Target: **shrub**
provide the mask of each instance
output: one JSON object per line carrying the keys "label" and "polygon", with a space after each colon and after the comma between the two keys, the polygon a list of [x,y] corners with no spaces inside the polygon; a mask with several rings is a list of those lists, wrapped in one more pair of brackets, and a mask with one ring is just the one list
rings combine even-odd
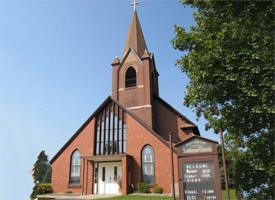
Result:
{"label": "shrub", "polygon": [[72,194],[73,193],[70,189],[69,191],[64,192],[67,194]]}
{"label": "shrub", "polygon": [[137,186],[138,192],[141,193],[150,193],[149,185],[146,183],[138,183]]}
{"label": "shrub", "polygon": [[153,190],[154,193],[162,194],[163,192],[163,188],[158,186],[155,186]]}
{"label": "shrub", "polygon": [[38,194],[43,194],[52,193],[53,191],[53,190],[50,183],[42,183],[38,185]]}

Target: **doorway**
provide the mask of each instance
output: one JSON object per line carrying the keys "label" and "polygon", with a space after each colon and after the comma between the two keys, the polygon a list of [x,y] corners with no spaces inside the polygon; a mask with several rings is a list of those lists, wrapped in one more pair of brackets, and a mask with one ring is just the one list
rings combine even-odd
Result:
{"label": "doorway", "polygon": [[94,194],[119,194],[121,193],[120,189],[121,185],[121,173],[122,175],[121,168],[121,162],[99,162],[95,164],[94,183]]}

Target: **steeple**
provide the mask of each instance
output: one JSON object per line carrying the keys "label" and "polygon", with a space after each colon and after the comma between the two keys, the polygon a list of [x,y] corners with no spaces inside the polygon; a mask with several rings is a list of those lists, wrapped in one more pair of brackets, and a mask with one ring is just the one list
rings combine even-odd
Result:
{"label": "steeple", "polygon": [[134,10],[133,13],[130,26],[127,37],[124,47],[123,53],[122,54],[122,58],[127,51],[130,48],[135,51],[137,55],[141,58],[144,54],[146,50],[148,52],[145,41],[142,31],[141,27],[137,14],[136,10]]}
{"label": "steeple", "polygon": [[130,25],[122,56],[120,59],[117,57],[113,60],[112,65],[113,72],[112,77],[112,97],[129,110],[134,113],[150,126],[153,127],[153,121],[154,115],[153,111],[154,103],[154,96],[158,96],[158,74],[155,65],[153,53],[149,53],[147,49],[145,41],[135,7],[137,4],[136,0],[132,4],[134,8]]}

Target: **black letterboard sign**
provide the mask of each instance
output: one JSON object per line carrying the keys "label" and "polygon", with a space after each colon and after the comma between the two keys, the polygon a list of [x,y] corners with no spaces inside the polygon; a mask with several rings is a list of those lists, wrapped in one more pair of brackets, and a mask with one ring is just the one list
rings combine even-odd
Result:
{"label": "black letterboard sign", "polygon": [[216,190],[215,177],[214,167],[213,162],[188,162],[183,164],[184,186],[184,200],[217,200]]}

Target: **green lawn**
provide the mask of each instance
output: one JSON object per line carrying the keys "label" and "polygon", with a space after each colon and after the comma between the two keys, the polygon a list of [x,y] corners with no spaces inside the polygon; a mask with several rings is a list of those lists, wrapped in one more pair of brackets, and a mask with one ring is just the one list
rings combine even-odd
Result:
{"label": "green lawn", "polygon": [[[119,200],[169,200],[173,199],[171,197],[157,196],[151,196],[135,195],[125,195],[121,196],[109,198],[106,198],[106,199]],[[100,200],[104,200],[102,199],[97,199]],[[105,198],[104,199],[105,200]]]}
{"label": "green lawn", "polygon": [[[235,193],[235,189],[231,189],[229,190],[230,194],[230,200],[237,200]],[[226,192],[224,189],[222,192],[223,199],[226,200]]]}
{"label": "green lawn", "polygon": [[[110,198],[106,198],[106,199],[119,200],[142,200],[140,199],[149,200],[169,200],[173,199],[170,197],[154,196],[150,196],[134,195],[124,195],[122,196],[114,197]],[[230,200],[237,200],[236,196],[235,195],[235,189],[230,189]],[[223,199],[226,200],[226,192],[224,189],[222,192]]]}
{"label": "green lawn", "polygon": [[[105,198],[103,199],[116,200],[169,200],[173,199],[171,197],[161,196],[152,196],[134,195],[123,195],[121,196],[109,198]],[[237,199],[235,195],[235,189],[231,189],[230,192],[230,200],[237,200]],[[224,189],[222,192],[223,199],[226,200],[226,192]],[[41,200],[51,200],[53,199],[47,198],[38,198]],[[104,200],[102,199],[96,199],[99,200]],[[178,200],[178,198],[176,199]]]}
{"label": "green lawn", "polygon": [[46,198],[42,197],[39,197],[38,200],[56,200],[53,198],[48,198],[44,197]]}

